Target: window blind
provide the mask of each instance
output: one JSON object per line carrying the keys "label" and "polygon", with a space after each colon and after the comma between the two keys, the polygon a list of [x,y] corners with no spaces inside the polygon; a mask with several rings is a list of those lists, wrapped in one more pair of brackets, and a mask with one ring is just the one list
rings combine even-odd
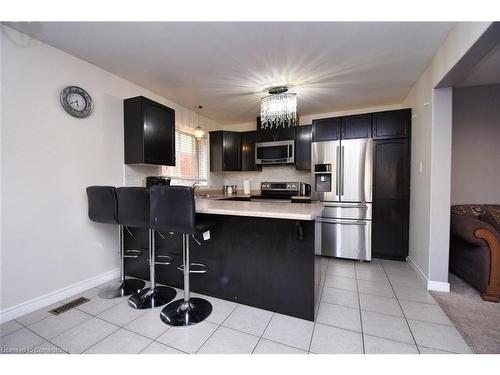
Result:
{"label": "window blind", "polygon": [[176,163],[175,167],[169,166],[162,167],[162,174],[170,177],[206,180],[208,172],[208,160],[207,139],[197,139],[191,134],[176,130],[175,135],[176,159]]}

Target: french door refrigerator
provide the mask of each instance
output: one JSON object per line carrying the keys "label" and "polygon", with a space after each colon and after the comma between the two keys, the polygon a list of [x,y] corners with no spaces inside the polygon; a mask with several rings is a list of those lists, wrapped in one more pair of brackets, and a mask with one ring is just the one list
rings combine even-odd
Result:
{"label": "french door refrigerator", "polygon": [[324,202],[324,209],[322,215],[316,219],[315,228],[315,253],[319,255],[371,261],[371,235],[372,199],[373,140],[367,138],[336,141],[312,142],[311,156],[312,172],[313,170],[312,199]]}

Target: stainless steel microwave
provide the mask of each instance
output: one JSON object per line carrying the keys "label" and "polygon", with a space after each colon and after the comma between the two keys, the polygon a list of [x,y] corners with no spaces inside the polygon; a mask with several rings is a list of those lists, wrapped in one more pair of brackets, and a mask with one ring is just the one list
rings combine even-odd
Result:
{"label": "stainless steel microwave", "polygon": [[255,163],[258,165],[287,164],[293,164],[295,161],[294,154],[295,156],[295,149],[294,140],[287,140],[285,141],[263,142],[255,144]]}

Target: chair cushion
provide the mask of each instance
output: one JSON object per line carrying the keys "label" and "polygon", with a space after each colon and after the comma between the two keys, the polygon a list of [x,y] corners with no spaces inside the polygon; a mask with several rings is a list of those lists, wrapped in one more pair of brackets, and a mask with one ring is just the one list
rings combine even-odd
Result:
{"label": "chair cushion", "polygon": [[196,220],[195,203],[193,191],[192,187],[180,186],[173,186],[155,185],[150,188],[150,224],[152,229],[194,235],[196,232]]}
{"label": "chair cushion", "polygon": [[112,186],[90,186],[86,188],[88,203],[88,216],[91,221],[110,224],[118,224],[117,206],[116,189]]}
{"label": "chair cushion", "polygon": [[484,205],[476,204],[468,204],[466,205],[455,205],[451,207],[451,213],[456,215],[469,217],[473,217],[477,218],[482,214],[486,212],[483,206]]}
{"label": "chair cushion", "polygon": [[118,220],[119,224],[130,227],[139,228],[149,228],[150,224],[150,213],[149,190],[143,187],[120,187],[116,189],[118,208]]}

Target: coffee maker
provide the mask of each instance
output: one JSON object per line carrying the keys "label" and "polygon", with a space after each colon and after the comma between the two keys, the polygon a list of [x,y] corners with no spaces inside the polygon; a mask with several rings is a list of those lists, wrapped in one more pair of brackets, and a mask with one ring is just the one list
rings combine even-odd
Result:
{"label": "coffee maker", "polygon": [[150,176],[146,177],[146,188],[150,188],[151,186],[158,185],[170,185],[171,180],[169,177],[159,176]]}

